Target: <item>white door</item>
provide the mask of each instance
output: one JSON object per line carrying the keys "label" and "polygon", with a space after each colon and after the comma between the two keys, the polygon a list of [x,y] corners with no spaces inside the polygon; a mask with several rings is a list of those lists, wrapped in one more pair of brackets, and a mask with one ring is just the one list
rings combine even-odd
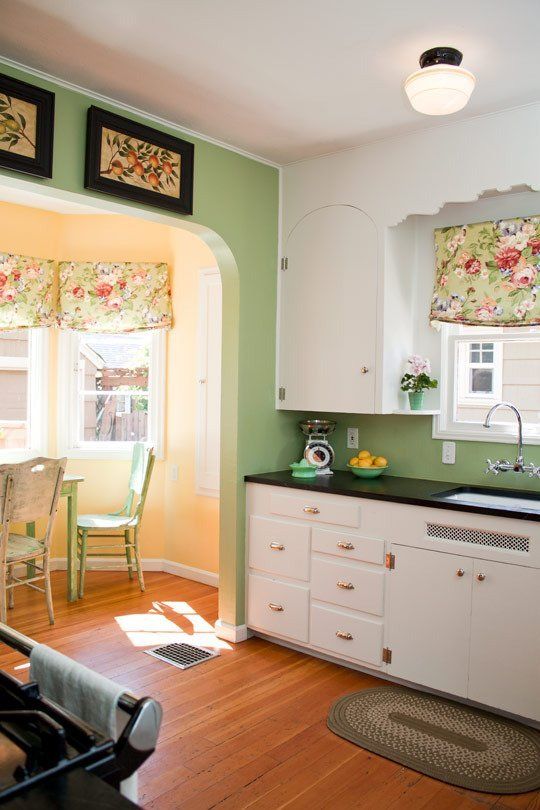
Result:
{"label": "white door", "polygon": [[201,494],[219,496],[220,455],[221,363],[222,331],[222,294],[220,273],[217,268],[202,270],[200,275],[199,302],[198,389],[197,446],[196,469],[197,491]]}
{"label": "white door", "polygon": [[392,659],[387,671],[394,676],[431,687],[437,690],[463,696],[467,694],[472,575],[473,560],[455,555],[395,545],[391,548],[395,556],[395,569],[387,572],[388,603],[387,608],[387,646],[391,649]]}
{"label": "white door", "polygon": [[474,566],[470,661],[469,698],[522,716],[540,721],[540,570],[501,563],[476,560]]}
{"label": "white door", "polygon": [[375,363],[377,320],[377,232],[374,224],[365,213],[351,206],[333,205],[312,212],[299,222],[292,231],[285,245],[288,268],[280,271],[279,367],[278,386],[284,390],[284,398],[278,403],[283,409],[359,413],[373,413],[375,405]]}

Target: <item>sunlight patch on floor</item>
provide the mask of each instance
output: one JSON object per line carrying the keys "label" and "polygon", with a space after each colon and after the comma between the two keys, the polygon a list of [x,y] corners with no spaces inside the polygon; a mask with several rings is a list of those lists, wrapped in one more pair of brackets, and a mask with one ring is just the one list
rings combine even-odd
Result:
{"label": "sunlight patch on floor", "polygon": [[231,650],[231,645],[216,637],[213,626],[201,616],[187,602],[154,602],[152,608],[146,613],[127,614],[115,617],[116,622],[134,647],[152,647],[177,642],[189,643],[202,647]]}

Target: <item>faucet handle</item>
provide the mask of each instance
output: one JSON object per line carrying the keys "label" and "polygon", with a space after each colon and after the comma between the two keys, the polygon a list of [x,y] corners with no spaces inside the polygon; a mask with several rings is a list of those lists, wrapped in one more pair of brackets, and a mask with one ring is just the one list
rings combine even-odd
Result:
{"label": "faucet handle", "polygon": [[498,475],[499,473],[498,462],[492,462],[489,458],[486,460],[487,466],[485,470],[485,474],[494,473],[492,474]]}
{"label": "faucet handle", "polygon": [[529,477],[532,478],[540,478],[540,466],[537,466],[532,463],[530,464],[530,468]]}

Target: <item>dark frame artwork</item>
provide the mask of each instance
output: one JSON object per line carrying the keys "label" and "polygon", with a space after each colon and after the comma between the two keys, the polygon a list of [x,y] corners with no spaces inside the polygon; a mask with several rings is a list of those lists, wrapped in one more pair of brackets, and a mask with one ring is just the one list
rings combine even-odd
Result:
{"label": "dark frame artwork", "polygon": [[55,94],[51,92],[0,73],[0,166],[8,169],[48,178],[52,177]]}
{"label": "dark frame artwork", "polygon": [[96,107],[92,106],[88,109],[85,178],[85,188],[184,214],[193,214],[193,183],[194,145],[188,142]]}

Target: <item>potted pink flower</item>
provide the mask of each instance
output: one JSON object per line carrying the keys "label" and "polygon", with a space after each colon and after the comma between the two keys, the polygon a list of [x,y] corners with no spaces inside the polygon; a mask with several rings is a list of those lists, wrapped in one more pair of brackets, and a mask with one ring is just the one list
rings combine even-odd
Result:
{"label": "potted pink flower", "polygon": [[430,377],[431,371],[430,361],[417,355],[413,355],[408,360],[409,369],[403,376],[401,380],[401,390],[408,393],[410,409],[415,411],[422,410],[425,390],[438,388],[438,381]]}

